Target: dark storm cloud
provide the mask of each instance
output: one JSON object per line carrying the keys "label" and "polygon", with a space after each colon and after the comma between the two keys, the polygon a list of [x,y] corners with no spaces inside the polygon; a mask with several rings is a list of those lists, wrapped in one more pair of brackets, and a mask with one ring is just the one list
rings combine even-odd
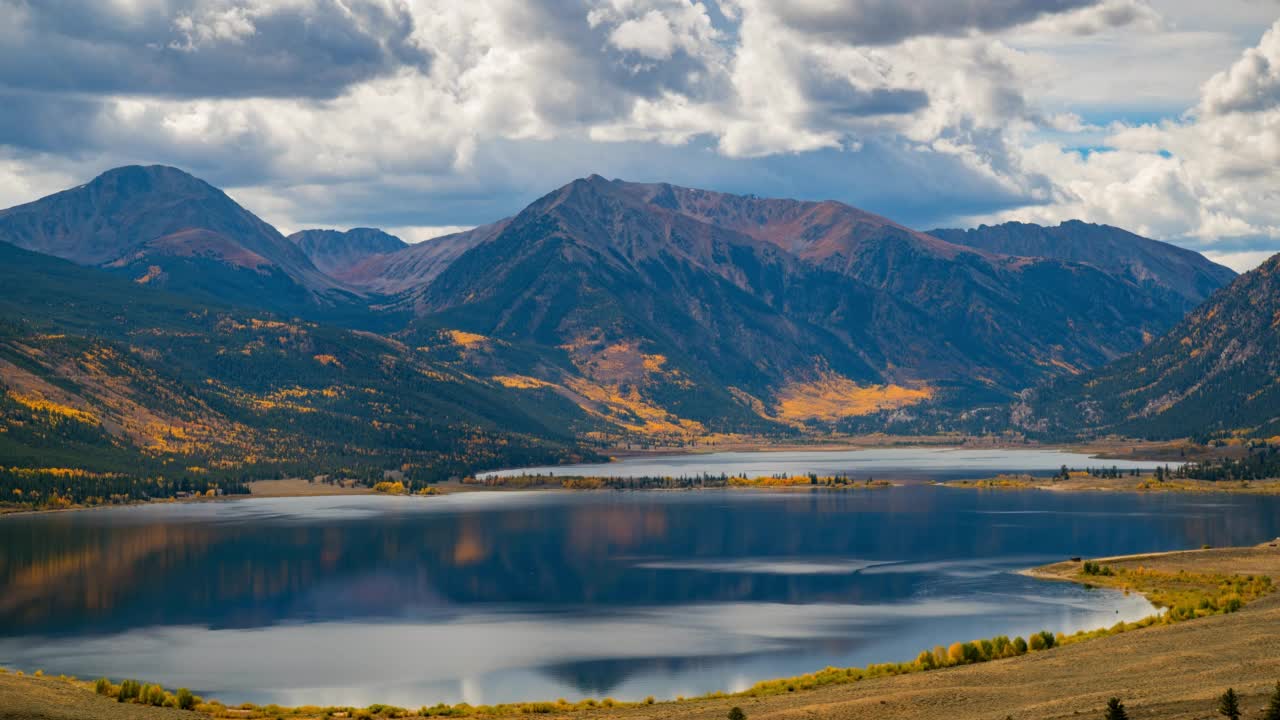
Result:
{"label": "dark storm cloud", "polygon": [[997,31],[1034,20],[1042,16],[1098,5],[1101,0],[911,0],[834,0],[828,3],[806,2],[779,2],[773,9],[777,16],[790,26],[810,34],[838,36],[846,42],[869,45],[889,45],[917,35],[962,35],[975,31]]}
{"label": "dark storm cloud", "polygon": [[315,0],[308,4],[265,11],[197,0],[173,0],[126,10],[116,3],[69,0],[0,0],[0,16],[11,25],[0,33],[0,86],[30,91],[93,94],[132,94],[179,97],[238,97],[261,96],[333,97],[354,83],[405,68],[426,69],[430,58],[412,42],[413,18],[405,6],[364,0]]}
{"label": "dark storm cloud", "polygon": [[812,67],[795,68],[793,74],[803,89],[806,99],[811,105],[809,112],[816,123],[829,124],[842,118],[911,113],[929,106],[928,93],[913,89],[889,88],[861,88],[851,83],[847,78]]}
{"label": "dark storm cloud", "polygon": [[0,90],[0,144],[34,151],[73,154],[90,147],[93,142],[89,128],[93,123],[100,109],[99,101],[81,98],[46,96],[20,92],[12,93]]}

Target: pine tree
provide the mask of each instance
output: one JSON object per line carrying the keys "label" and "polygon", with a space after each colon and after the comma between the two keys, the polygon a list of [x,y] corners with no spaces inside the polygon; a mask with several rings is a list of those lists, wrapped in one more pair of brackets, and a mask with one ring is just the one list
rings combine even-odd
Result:
{"label": "pine tree", "polygon": [[1219,698],[1218,709],[1218,713],[1230,720],[1239,720],[1241,715],[1238,697],[1234,690],[1230,688]]}
{"label": "pine tree", "polygon": [[1108,702],[1105,714],[1104,716],[1105,720],[1128,720],[1128,716],[1123,704],[1119,698],[1113,697]]}

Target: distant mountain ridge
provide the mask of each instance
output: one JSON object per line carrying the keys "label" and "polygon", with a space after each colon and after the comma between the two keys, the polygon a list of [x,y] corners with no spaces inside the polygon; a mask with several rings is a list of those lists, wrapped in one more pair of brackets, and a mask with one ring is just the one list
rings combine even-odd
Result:
{"label": "distant mountain ridge", "polygon": [[1014,420],[1027,429],[1059,435],[1113,433],[1152,438],[1223,435],[1269,438],[1280,436],[1280,255],[1275,256],[1213,295],[1164,336],[1115,363],[1075,377],[1059,379],[1029,393],[1015,408]]}
{"label": "distant mountain ridge", "polygon": [[[441,367],[441,377],[469,378],[521,404],[551,409],[563,423],[604,443],[633,439],[685,442],[716,432],[793,433],[816,427],[937,431],[976,406],[995,406],[1045,379],[1088,371],[1128,354],[1180,321],[1198,294],[1232,273],[1196,256],[1116,229],[1072,232],[1064,241],[1053,230],[1028,226],[937,237],[844,204],[742,196],[657,183],[632,183],[595,176],[578,179],[541,197],[514,217],[410,246],[378,229],[305,230],[286,238],[212,186],[170,167],[111,170],[88,184],[0,213],[0,240],[69,259],[198,300],[292,315],[367,332]],[[1106,262],[1078,261],[1092,242]]]}
{"label": "distant mountain ridge", "polygon": [[409,246],[404,241],[379,229],[369,228],[353,228],[346,231],[327,229],[312,229],[300,231],[288,236],[289,240],[298,246],[318,269],[334,278],[341,278],[353,268],[371,257],[392,253]]}
{"label": "distant mountain ridge", "polygon": [[1054,227],[1015,222],[966,230],[946,229],[930,230],[929,234],[954,243],[1005,255],[1054,258],[1088,264],[1117,273],[1139,284],[1150,284],[1165,288],[1182,296],[1192,305],[1200,304],[1219,288],[1233,280],[1237,274],[1230,269],[1212,262],[1200,254],[1171,244],[1149,239],[1119,228],[1071,220]]}
{"label": "distant mountain ridge", "polygon": [[508,219],[469,230],[431,239],[403,248],[397,252],[369,256],[347,270],[344,275],[351,283],[365,290],[387,294],[403,293],[429,284],[460,255],[479,244],[491,239],[506,226]]}

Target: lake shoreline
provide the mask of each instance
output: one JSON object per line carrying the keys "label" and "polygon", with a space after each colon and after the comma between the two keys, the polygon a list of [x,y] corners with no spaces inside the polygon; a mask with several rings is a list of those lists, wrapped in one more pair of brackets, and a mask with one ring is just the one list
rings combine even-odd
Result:
{"label": "lake shoreline", "polygon": [[[1033,476],[1030,480],[1008,481],[1000,476],[942,481],[889,477],[878,479],[870,486],[858,481],[845,486],[765,485],[737,485],[677,488],[667,487],[641,488],[569,488],[559,482],[584,476],[562,476],[543,484],[521,487],[491,486],[478,482],[445,481],[431,486],[437,491],[431,496],[444,496],[466,493],[581,492],[696,492],[713,491],[801,493],[806,492],[852,492],[916,485],[923,485],[956,490],[1008,491],[1038,491],[1075,494],[1096,493],[1263,495],[1280,495],[1280,478],[1251,481],[1217,481],[1179,480],[1154,483],[1150,477],[1096,478],[1055,481],[1048,477]],[[252,481],[248,485],[265,491],[239,495],[227,495],[210,498],[166,498],[124,503],[58,508],[0,508],[0,522],[6,517],[178,504],[192,504],[267,499],[354,496],[418,497],[407,494],[379,493],[365,486],[339,488],[322,483],[310,483],[301,477],[279,480]],[[275,489],[273,483],[288,483],[291,487],[286,492]]]}
{"label": "lake shoreline", "polygon": [[[1280,667],[1280,656],[1271,653],[1280,629],[1280,602],[1273,591],[1234,612],[1121,632],[1011,657],[943,668],[877,676],[775,694],[717,693],[697,698],[556,708],[556,703],[521,703],[551,717],[650,720],[662,718],[722,719],[731,706],[741,706],[751,718],[789,717],[798,714],[837,718],[918,718],[922,720],[974,720],[994,714],[1022,716],[1033,710],[1038,717],[1064,718],[1097,708],[1108,696],[1120,694],[1131,707],[1162,708],[1153,715],[1172,718],[1195,717],[1224,686],[1231,685],[1251,701],[1262,698]],[[177,718],[194,716],[167,708],[124,705],[94,694],[88,683],[5,673],[0,674],[0,706],[25,707],[34,702],[74,703],[74,714],[58,715],[56,707],[40,707],[38,715],[51,719]],[[1279,539],[1250,547],[1154,552],[1099,558],[1093,561],[1105,566],[1170,573],[1262,574],[1280,581]],[[1020,574],[1048,581],[1087,583],[1080,575],[1081,562],[1068,561],[1021,570]],[[271,713],[225,708],[194,717],[314,717],[313,711],[273,708]],[[1162,659],[1196,668],[1194,675],[1169,666]],[[1173,648],[1196,648],[1192,654],[1175,652]],[[1107,673],[1090,673],[1088,669],[1106,666]]]}
{"label": "lake shoreline", "polygon": [[1110,478],[1087,477],[1083,478],[1074,477],[1067,480],[1057,480],[1045,477],[1011,476],[994,476],[994,477],[933,482],[934,486],[954,489],[973,490],[1011,491],[1028,490],[1067,493],[1156,493],[1191,494],[1264,495],[1280,495],[1280,478],[1249,481],[1211,481],[1183,479],[1162,481],[1156,481],[1149,476]]}

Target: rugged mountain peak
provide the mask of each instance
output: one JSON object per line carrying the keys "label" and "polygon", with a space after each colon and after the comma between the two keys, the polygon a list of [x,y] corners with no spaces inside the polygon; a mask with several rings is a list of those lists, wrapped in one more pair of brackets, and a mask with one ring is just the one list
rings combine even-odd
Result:
{"label": "rugged mountain peak", "polygon": [[73,192],[82,188],[87,189],[100,196],[115,196],[126,197],[131,195],[156,192],[183,193],[198,195],[221,196],[222,192],[213,186],[175,167],[160,165],[143,166],[139,165],[130,165],[107,170],[86,184],[65,192]]}
{"label": "rugged mountain peak", "polygon": [[871,248],[886,242],[909,246],[913,251],[949,259],[962,255],[985,256],[985,251],[952,243],[918,232],[884,217],[835,201],[805,201],[732,194],[678,186],[667,183],[636,183],[593,175],[571,182],[531,205],[524,213],[542,214],[559,208],[575,212],[579,221],[588,213],[631,211],[626,218],[633,222],[639,214],[668,213],[672,216],[733,232],[807,260],[839,266],[848,264]]}
{"label": "rugged mountain peak", "polygon": [[333,293],[344,294],[344,286],[318,271],[298,247],[283,237],[276,229],[236,203],[221,190],[177,168],[158,166],[126,166],[106,171],[88,183],[0,212],[0,239],[22,248],[67,259],[79,264],[113,268],[137,278],[164,278],[182,286],[192,283],[221,300],[241,304],[259,304],[274,297],[288,302],[279,307],[304,307]]}
{"label": "rugged mountain peak", "polygon": [[340,278],[357,265],[371,257],[396,252],[409,246],[404,241],[379,229],[358,227],[345,231],[329,229],[314,229],[298,231],[287,238],[299,247],[319,270],[331,276]]}

